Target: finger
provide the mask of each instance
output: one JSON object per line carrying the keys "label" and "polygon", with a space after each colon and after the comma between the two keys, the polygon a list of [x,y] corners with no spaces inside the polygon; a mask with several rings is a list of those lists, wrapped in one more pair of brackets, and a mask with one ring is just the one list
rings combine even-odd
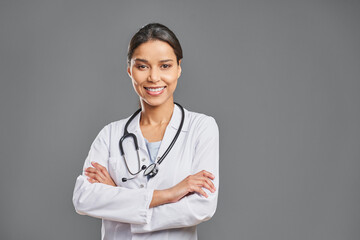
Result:
{"label": "finger", "polygon": [[202,176],[207,177],[213,180],[215,177],[213,174],[205,170],[203,170],[193,175],[198,176]]}
{"label": "finger", "polygon": [[96,180],[88,177],[87,180],[91,183],[100,183]]}
{"label": "finger", "polygon": [[207,177],[213,180],[215,177],[213,174],[205,170],[202,170],[202,172],[203,176]]}
{"label": "finger", "polygon": [[96,168],[89,167],[85,169],[85,172],[90,172],[95,173],[96,172]]}
{"label": "finger", "polygon": [[91,164],[91,165],[95,167],[96,169],[101,170],[102,167],[104,167],[100,164],[96,162],[92,161]]}
{"label": "finger", "polygon": [[96,169],[96,173],[103,179],[107,178],[106,177],[103,172],[102,170],[104,167],[98,163],[94,162],[91,162],[91,163]]}
{"label": "finger", "polygon": [[206,192],[200,187],[197,186],[193,188],[193,192],[194,191],[202,195],[207,198],[208,198],[208,196]]}
{"label": "finger", "polygon": [[103,166],[99,164],[98,165],[98,166],[100,170],[100,171],[105,177],[109,178],[110,176],[109,172],[108,172],[107,168],[106,168]]}
{"label": "finger", "polygon": [[96,165],[94,165],[97,169],[102,178],[104,178],[104,179],[109,177],[110,176],[106,168],[100,164],[98,163],[93,163]]}
{"label": "finger", "polygon": [[105,167],[100,164],[96,162],[91,162],[91,164],[96,168],[93,168],[89,167],[88,173],[93,173],[99,175],[97,176],[93,175],[94,177],[95,178],[102,183],[110,185],[116,186],[115,182],[114,181]]}
{"label": "finger", "polygon": [[215,193],[215,190],[207,180],[204,180],[203,184],[203,188],[204,187],[209,190],[209,191],[213,193],[214,191]]}
{"label": "finger", "polygon": [[86,172],[85,175],[93,179],[95,179],[96,173],[88,172]]}
{"label": "finger", "polygon": [[191,180],[195,180],[199,181],[197,180],[205,181],[210,185],[212,189],[216,190],[216,189],[213,183],[208,177],[204,176],[196,175],[194,175],[190,177],[190,182]]}
{"label": "finger", "polygon": [[215,188],[214,190],[213,185],[211,181],[207,178],[203,177],[202,179],[199,179],[195,181],[194,182],[196,186],[203,187],[207,189],[211,192],[215,192]]}
{"label": "finger", "polygon": [[93,162],[90,163],[96,168],[101,171],[105,171],[103,170],[107,171],[107,169],[102,165],[98,163],[93,161]]}
{"label": "finger", "polygon": [[87,175],[87,173],[90,174],[94,174],[90,176],[95,176],[96,174],[100,174],[98,175],[102,178],[101,174],[98,172],[100,171],[95,168],[90,167],[85,170],[85,175]]}
{"label": "finger", "polygon": [[212,191],[213,189],[212,193],[213,192],[217,191],[216,190],[214,183],[209,179],[207,177],[205,180],[206,182],[211,188],[210,190],[209,188],[210,192],[212,188]]}
{"label": "finger", "polygon": [[98,172],[99,170],[99,173],[104,180],[104,181],[108,180],[113,183],[114,183],[114,182],[109,173],[107,169],[103,166],[101,164],[95,163],[95,167],[96,165]]}
{"label": "finger", "polygon": [[91,178],[103,183],[105,179],[103,178],[102,177],[98,172],[92,173],[88,172],[84,174]]}

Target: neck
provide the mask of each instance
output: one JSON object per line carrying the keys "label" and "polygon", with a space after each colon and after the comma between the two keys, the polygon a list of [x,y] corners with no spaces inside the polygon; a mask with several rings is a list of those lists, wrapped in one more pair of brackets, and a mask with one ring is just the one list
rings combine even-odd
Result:
{"label": "neck", "polygon": [[173,112],[174,108],[174,104],[172,99],[170,100],[165,103],[158,106],[153,106],[146,104],[148,103],[141,102],[141,106],[142,110],[141,111],[140,124],[143,125],[157,125],[166,124],[170,122]]}

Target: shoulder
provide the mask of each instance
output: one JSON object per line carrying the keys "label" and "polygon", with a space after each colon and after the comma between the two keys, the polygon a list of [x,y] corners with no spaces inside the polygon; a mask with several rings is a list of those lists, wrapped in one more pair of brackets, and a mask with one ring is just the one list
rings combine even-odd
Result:
{"label": "shoulder", "polygon": [[189,137],[194,139],[194,146],[199,149],[203,146],[203,149],[213,148],[217,148],[219,144],[219,130],[218,125],[214,117],[203,113],[188,111],[189,125]]}
{"label": "shoulder", "polygon": [[106,125],[105,127],[109,128],[111,130],[117,129],[121,128],[119,129],[123,128],[123,127],[130,118],[132,116],[129,116],[129,117],[114,121],[111,122]]}
{"label": "shoulder", "polygon": [[218,131],[218,125],[214,117],[211,116],[204,113],[202,113],[186,110],[186,116],[188,119],[189,130],[192,131],[201,132],[206,130],[209,131]]}
{"label": "shoulder", "polygon": [[120,134],[122,131],[127,121],[131,116],[129,116],[129,117],[114,121],[110,122],[104,126],[103,126],[98,135],[106,137],[111,137],[111,135]]}

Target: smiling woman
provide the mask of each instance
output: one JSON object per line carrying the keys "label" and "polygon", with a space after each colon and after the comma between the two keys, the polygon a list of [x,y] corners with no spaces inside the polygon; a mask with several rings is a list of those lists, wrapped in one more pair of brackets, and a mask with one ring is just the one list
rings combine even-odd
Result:
{"label": "smiling woman", "polygon": [[217,123],[213,117],[190,111],[175,103],[173,96],[181,70],[182,49],[178,40],[174,33],[163,24],[153,23],[142,27],[133,37],[129,45],[127,70],[134,89],[140,100],[141,108],[128,118],[110,123],[102,129],[92,144],[84,165],[83,172],[76,180],[73,196],[73,203],[77,213],[102,218],[102,239],[169,239],[174,240],[197,239],[196,225],[211,218],[214,214],[217,206],[219,179],[219,135]]}
{"label": "smiling woman", "polygon": [[154,106],[165,104],[173,104],[173,94],[177,85],[177,81],[181,73],[181,65],[180,67],[181,60],[177,61],[173,48],[168,43],[158,40],[150,40],[137,47],[134,52],[127,70],[133,84],[135,90],[139,96],[141,101],[149,105]]}

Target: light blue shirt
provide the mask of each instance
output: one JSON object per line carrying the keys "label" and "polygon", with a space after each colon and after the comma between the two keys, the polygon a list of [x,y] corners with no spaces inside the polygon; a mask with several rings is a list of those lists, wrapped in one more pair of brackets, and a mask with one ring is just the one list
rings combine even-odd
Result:
{"label": "light blue shirt", "polygon": [[149,153],[151,162],[155,163],[155,159],[158,153],[159,148],[161,143],[161,141],[155,142],[148,142],[148,140],[144,138],[145,140],[146,145]]}

